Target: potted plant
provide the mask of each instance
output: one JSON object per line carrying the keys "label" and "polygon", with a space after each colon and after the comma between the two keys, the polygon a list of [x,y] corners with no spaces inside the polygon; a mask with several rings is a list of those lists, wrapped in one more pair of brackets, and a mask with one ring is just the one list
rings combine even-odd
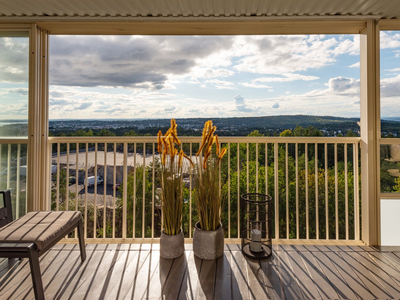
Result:
{"label": "potted plant", "polygon": [[[196,222],[193,237],[193,250],[195,255],[200,258],[210,260],[215,259],[223,255],[224,245],[224,235],[221,220],[221,209],[222,199],[219,187],[219,166],[222,158],[226,152],[226,148],[221,150],[218,138],[218,136],[214,134],[217,126],[213,126],[212,121],[206,121],[202,135],[202,141],[196,156],[197,161],[196,166],[195,195],[199,217],[199,222]],[[212,153],[215,148],[215,154]]]}
{"label": "potted plant", "polygon": [[162,131],[158,131],[158,150],[161,160],[161,170],[160,174],[161,188],[161,193],[160,197],[163,222],[160,240],[160,253],[161,257],[169,259],[177,258],[183,254],[184,250],[184,237],[182,229],[183,187],[183,175],[184,159],[192,163],[188,156],[182,150],[178,151],[176,147],[182,145],[177,136],[177,126],[176,121],[172,119],[170,128],[163,137]]}

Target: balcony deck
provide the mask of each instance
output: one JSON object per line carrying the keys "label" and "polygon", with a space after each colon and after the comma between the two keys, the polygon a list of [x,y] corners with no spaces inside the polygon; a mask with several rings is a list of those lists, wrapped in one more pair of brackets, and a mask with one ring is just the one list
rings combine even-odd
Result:
{"label": "balcony deck", "polygon": [[[195,257],[191,249],[192,245],[185,245],[187,249],[184,256],[174,260],[161,259],[159,255],[159,245],[141,244],[91,244],[87,246],[88,259],[80,264],[79,249],[75,244],[58,244],[41,258],[41,266],[46,299],[231,299],[358,299],[383,299],[400,297],[400,252],[400,248],[380,250],[371,247],[347,246],[274,245],[273,259],[264,261],[251,261],[244,258],[238,245],[226,245],[224,256],[215,261],[203,261]],[[0,299],[34,299],[28,262],[25,258],[22,262],[2,260],[0,264]]]}

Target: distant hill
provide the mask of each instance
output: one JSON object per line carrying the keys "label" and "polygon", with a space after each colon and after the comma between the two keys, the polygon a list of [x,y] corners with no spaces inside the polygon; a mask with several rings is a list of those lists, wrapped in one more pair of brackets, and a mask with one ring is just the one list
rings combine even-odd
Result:
{"label": "distant hill", "polygon": [[357,122],[361,119],[357,118],[346,118],[326,116],[293,115],[282,115],[278,116],[250,117],[226,118],[212,118],[213,122],[218,128],[218,124],[226,125],[227,124],[237,125],[253,128],[259,127],[266,128],[274,129],[285,128],[293,128],[297,126],[301,126],[305,127],[310,126],[316,126],[320,127],[321,125],[346,123],[351,124],[357,125]]}
{"label": "distant hill", "polygon": [[[325,136],[334,136],[339,133],[345,134],[350,130],[355,134],[359,134],[359,118],[349,118],[326,116],[296,115],[282,115],[278,116],[248,117],[217,118],[188,118],[176,119],[179,129],[180,135],[199,135],[204,125],[205,121],[212,119],[213,124],[217,126],[217,131],[220,136],[229,135],[245,136],[257,129],[261,134],[270,135],[276,135],[284,130],[289,129],[293,130],[297,126],[301,126],[305,128],[310,126],[322,131]],[[121,136],[132,130],[137,133],[143,135],[145,134],[156,135],[159,130],[165,131],[170,125],[170,119],[151,119],[121,120],[116,119],[112,120],[50,120],[49,129],[52,134],[57,135],[61,133],[68,134],[72,134],[78,130],[92,130],[97,136],[104,129],[109,131],[118,136]],[[400,122],[384,120],[382,120],[381,125],[383,136],[400,136]]]}

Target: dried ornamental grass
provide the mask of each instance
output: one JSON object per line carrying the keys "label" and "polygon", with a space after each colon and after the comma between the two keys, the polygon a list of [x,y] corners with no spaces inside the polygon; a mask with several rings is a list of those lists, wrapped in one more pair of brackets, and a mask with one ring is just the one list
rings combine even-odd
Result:
{"label": "dried ornamental grass", "polygon": [[[197,159],[196,169],[197,175],[195,183],[195,191],[199,216],[199,220],[201,229],[209,231],[218,229],[221,222],[221,210],[222,198],[219,189],[219,165],[221,160],[226,153],[227,149],[225,148],[221,150],[218,138],[218,136],[214,134],[216,130],[216,126],[213,126],[211,119],[205,123],[202,135],[202,141],[199,150],[196,155]],[[215,145],[215,156],[212,152],[214,143]]]}
{"label": "dried ornamental grass", "polygon": [[181,149],[179,152],[176,146],[181,146],[181,143],[177,136],[177,126],[176,122],[173,118],[171,121],[171,126],[164,136],[160,130],[158,133],[158,150],[161,160],[161,170],[160,174],[161,184],[161,198],[163,222],[163,230],[166,235],[175,235],[179,233],[181,229],[182,219],[183,197],[183,176],[184,160],[187,160],[192,166],[193,164],[188,156]]}

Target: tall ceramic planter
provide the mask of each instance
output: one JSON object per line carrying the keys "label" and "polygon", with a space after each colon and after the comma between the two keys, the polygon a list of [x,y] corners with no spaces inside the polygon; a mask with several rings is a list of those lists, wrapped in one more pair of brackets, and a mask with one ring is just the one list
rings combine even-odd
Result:
{"label": "tall ceramic planter", "polygon": [[180,257],[184,252],[184,237],[182,229],[179,234],[173,235],[168,235],[166,234],[162,231],[160,239],[160,256],[167,259],[172,259]]}
{"label": "tall ceramic planter", "polygon": [[217,230],[213,231],[208,231],[200,229],[200,224],[198,221],[195,225],[193,236],[193,250],[195,255],[201,259],[212,260],[216,259],[222,256],[224,251],[224,234],[223,229],[221,223]]}

